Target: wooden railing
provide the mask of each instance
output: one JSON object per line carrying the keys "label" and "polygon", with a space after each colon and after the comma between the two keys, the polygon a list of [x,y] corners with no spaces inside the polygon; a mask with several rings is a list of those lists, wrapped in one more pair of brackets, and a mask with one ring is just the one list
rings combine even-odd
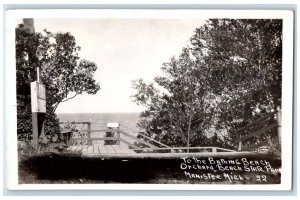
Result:
{"label": "wooden railing", "polygon": [[[265,142],[261,142],[257,144],[254,144],[250,146],[246,147],[242,144],[247,140],[272,130],[277,128],[279,145],[280,145],[281,141],[280,142],[281,136],[281,112],[279,108],[278,111],[269,113],[262,116],[257,119],[251,123],[245,126],[237,131],[237,137],[236,142],[238,145],[238,151],[249,151],[257,149],[263,146],[269,145]],[[267,124],[263,124],[263,127],[258,128],[258,129],[253,131],[246,134],[244,134],[247,130],[248,129],[262,122],[262,121],[272,117],[277,119],[271,123]]]}
{"label": "wooden railing", "polygon": [[[116,128],[109,128],[91,129],[91,122],[59,122],[62,124],[67,124],[66,126],[71,128],[63,129],[61,129],[61,134],[67,135],[65,138],[67,144],[70,144],[75,141],[87,141],[88,145],[92,144],[92,141],[100,140],[109,141],[116,141],[116,144],[119,144],[121,142],[128,144],[131,148],[139,150],[143,149],[129,142],[128,140],[124,139],[124,137],[126,137],[130,139],[145,145],[149,148],[157,148],[157,146],[138,138],[132,134],[128,133],[130,131],[125,131],[120,129],[121,126]],[[91,137],[92,132],[93,133],[99,133],[103,134],[112,133],[116,136],[110,137]],[[134,134],[139,134],[140,136],[148,139],[149,140],[153,141],[153,143],[159,144],[165,147],[169,148],[170,147],[166,145],[149,137],[144,135],[141,133],[136,133]],[[79,129],[70,127],[70,126],[75,125],[80,125],[78,124],[87,125],[87,129]],[[75,134],[80,132],[83,133],[87,133],[86,135],[81,133],[80,137],[74,137]],[[99,124],[106,124],[104,123],[96,123]],[[123,137],[120,136],[122,135]]]}
{"label": "wooden railing", "polygon": [[[75,142],[81,142],[85,141],[87,145],[92,145],[93,141],[116,141],[115,144],[120,144],[121,141],[126,144],[133,150],[137,152],[146,152],[169,153],[204,152],[235,152],[235,150],[226,149],[212,146],[206,147],[171,147],[163,143],[141,133],[128,126],[121,124],[116,128],[111,128],[103,127],[92,129],[92,123],[90,122],[61,122],[61,124],[67,124],[66,128],[61,130],[60,138],[63,138],[68,145]],[[237,137],[236,142],[238,145],[238,151],[248,151],[256,149],[268,144],[264,142],[257,144],[253,144],[250,146],[245,145],[246,141],[262,134],[273,129],[277,128],[279,145],[281,141],[281,112],[279,108],[278,111],[266,114],[260,117],[237,131]],[[261,123],[265,120],[272,117],[276,118],[276,121],[269,124],[263,124],[263,126],[255,130],[256,125]],[[105,134],[110,133],[114,135],[111,137],[104,136],[100,137],[91,137],[91,133],[98,133]],[[70,127],[75,125],[76,126],[81,124],[86,127],[83,129],[78,129],[75,127]],[[106,123],[93,123],[94,124],[106,125]],[[250,128],[254,129],[250,132],[246,130]],[[74,137],[76,134],[80,137]],[[137,144],[143,144],[142,146]],[[136,137],[139,135],[140,138]],[[83,133],[80,135],[79,133]]]}
{"label": "wooden railing", "polygon": [[[130,149],[131,149],[137,153],[187,153],[210,152],[214,153],[219,152],[236,152],[233,150],[216,147],[211,146],[203,147],[171,147],[162,143],[131,128],[127,126],[122,124],[117,128],[105,128],[91,129],[92,122],[61,122],[62,125],[66,123],[69,128],[61,129],[61,134],[65,135],[65,142],[69,145],[73,143],[85,141],[87,145],[92,145],[92,141],[116,141],[116,146],[122,142],[128,145]],[[104,134],[109,133],[113,133],[114,136],[110,137],[105,136],[103,137],[91,137],[92,133]],[[86,126],[86,128],[82,129],[71,128],[72,125],[81,125],[79,124]],[[141,147],[135,143],[144,144]],[[73,137],[77,134],[80,137]],[[137,138],[138,134],[141,138]],[[147,138],[147,141],[143,140]],[[104,122],[100,124],[105,124]]]}

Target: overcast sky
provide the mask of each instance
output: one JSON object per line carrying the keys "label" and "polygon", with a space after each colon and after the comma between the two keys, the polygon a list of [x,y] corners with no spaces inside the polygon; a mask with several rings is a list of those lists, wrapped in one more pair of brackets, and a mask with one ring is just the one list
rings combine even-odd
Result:
{"label": "overcast sky", "polygon": [[99,68],[93,77],[100,82],[101,90],[95,95],[84,94],[59,105],[56,113],[90,113],[129,112],[140,112],[144,108],[137,106],[129,97],[135,93],[131,86],[131,81],[140,78],[150,81],[156,76],[160,74],[160,67],[173,56],[178,56],[182,48],[187,44],[195,29],[203,24],[203,20],[196,20],[188,19],[184,20],[176,19],[89,19],[34,19],[35,31],[40,33],[45,27],[48,31],[55,32],[69,32],[74,35],[77,43],[81,48],[80,57],[95,62]]}

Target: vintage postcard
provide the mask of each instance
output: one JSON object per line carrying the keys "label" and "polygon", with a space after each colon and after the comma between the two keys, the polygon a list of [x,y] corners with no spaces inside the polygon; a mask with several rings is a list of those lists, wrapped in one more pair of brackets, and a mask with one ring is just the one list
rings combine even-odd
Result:
{"label": "vintage postcard", "polygon": [[100,10],[15,10],[6,12],[6,75],[6,145],[8,176],[8,190],[56,189],[90,189],[173,190],[290,190],[292,185],[293,47],[293,12],[289,10],[188,10],[176,9],[172,10],[122,9]]}

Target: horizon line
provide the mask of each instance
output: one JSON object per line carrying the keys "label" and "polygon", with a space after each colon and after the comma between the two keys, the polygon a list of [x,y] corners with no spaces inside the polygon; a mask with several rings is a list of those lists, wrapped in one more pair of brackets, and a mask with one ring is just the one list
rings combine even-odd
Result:
{"label": "horizon line", "polygon": [[138,111],[134,112],[64,112],[54,113],[57,114],[109,114],[113,113],[117,114],[124,113],[140,113],[143,111],[138,112]]}

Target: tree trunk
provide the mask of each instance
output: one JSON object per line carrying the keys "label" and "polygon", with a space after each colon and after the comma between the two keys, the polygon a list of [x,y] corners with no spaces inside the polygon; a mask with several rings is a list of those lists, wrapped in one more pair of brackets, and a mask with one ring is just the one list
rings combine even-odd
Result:
{"label": "tree trunk", "polygon": [[188,146],[187,152],[189,152],[190,142],[190,132],[191,126],[192,116],[193,114],[191,110],[189,117],[188,125],[187,138],[187,148]]}

